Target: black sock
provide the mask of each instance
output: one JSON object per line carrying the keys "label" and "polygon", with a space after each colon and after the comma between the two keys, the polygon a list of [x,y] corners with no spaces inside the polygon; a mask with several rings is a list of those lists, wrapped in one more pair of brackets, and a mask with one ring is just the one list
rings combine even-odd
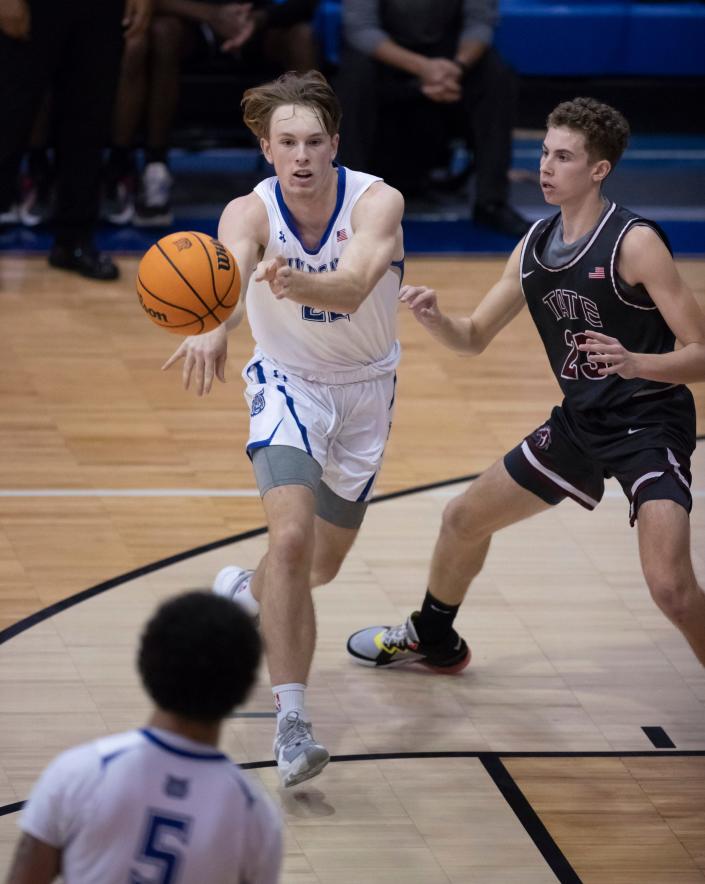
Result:
{"label": "black sock", "polygon": [[164,147],[160,148],[154,147],[147,147],[145,150],[145,165],[156,162],[167,164],[167,155],[168,149]]}
{"label": "black sock", "polygon": [[427,590],[419,616],[415,619],[415,626],[422,641],[433,644],[441,642],[449,636],[453,630],[453,622],[460,606],[449,605],[438,600]]}
{"label": "black sock", "polygon": [[51,162],[46,148],[30,148],[27,154],[27,170],[31,177],[35,178],[48,177],[51,169]]}
{"label": "black sock", "polygon": [[135,165],[134,154],[132,148],[121,145],[114,145],[110,149],[106,166],[109,173],[117,178],[134,173]]}

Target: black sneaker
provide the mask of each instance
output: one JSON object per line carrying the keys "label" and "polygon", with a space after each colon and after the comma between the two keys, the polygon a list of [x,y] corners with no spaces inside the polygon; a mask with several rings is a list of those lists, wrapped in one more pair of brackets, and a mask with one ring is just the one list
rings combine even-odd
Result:
{"label": "black sneaker", "polygon": [[347,643],[347,651],[362,665],[381,667],[393,667],[413,663],[419,663],[438,673],[453,674],[459,672],[469,664],[471,657],[470,649],[464,640],[453,630],[450,637],[437,644],[425,644],[421,642],[415,627],[415,621],[420,612],[414,612],[403,624],[393,627],[378,626],[365,628],[351,635]]}
{"label": "black sneaker", "polygon": [[119,270],[108,254],[101,252],[91,244],[76,245],[56,244],[52,248],[49,255],[49,264],[53,267],[74,272],[91,279],[110,281],[118,278]]}

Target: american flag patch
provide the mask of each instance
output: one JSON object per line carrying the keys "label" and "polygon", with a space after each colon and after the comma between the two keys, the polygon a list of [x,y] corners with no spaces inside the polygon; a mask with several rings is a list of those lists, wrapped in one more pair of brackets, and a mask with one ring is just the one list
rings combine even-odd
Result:
{"label": "american flag patch", "polygon": [[348,236],[346,231],[345,229],[341,229],[336,232],[336,242],[340,242],[342,241],[347,240]]}
{"label": "american flag patch", "polygon": [[587,274],[590,279],[605,279],[605,267],[600,266],[591,271]]}

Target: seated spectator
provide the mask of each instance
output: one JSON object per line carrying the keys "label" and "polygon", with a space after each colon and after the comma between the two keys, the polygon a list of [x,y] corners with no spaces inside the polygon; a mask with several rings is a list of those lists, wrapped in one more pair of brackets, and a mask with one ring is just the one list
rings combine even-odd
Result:
{"label": "seated spectator", "polygon": [[[185,59],[194,58],[215,46],[219,52],[233,55],[235,72],[239,67],[255,81],[264,64],[267,74],[276,74],[288,69],[304,71],[315,67],[316,55],[311,21],[317,0],[287,0],[280,2],[221,3],[216,0],[157,0],[150,32],[126,43],[116,105],[113,132],[113,143],[105,173],[104,216],[113,223],[124,224],[134,221],[137,226],[162,226],[173,222],[171,202],[172,177],[167,163],[171,132],[179,100],[181,68]],[[145,162],[138,184],[134,151],[136,135],[144,124]]]}
{"label": "seated spectator", "polygon": [[150,12],[150,0],[102,0],[98,3],[74,0],[52,3],[45,0],[4,0],[0,5],[0,106],[3,110],[3,124],[0,128],[0,224],[17,218],[17,184],[22,156],[29,143],[31,130],[44,97],[52,88],[56,121],[56,207],[53,220],[54,241],[48,257],[52,266],[94,279],[115,280],[120,273],[109,255],[99,252],[94,240],[99,208],[101,157],[111,113],[124,36],[133,37],[146,27]]}
{"label": "seated spectator", "polygon": [[523,235],[530,225],[508,204],[512,130],[516,97],[516,77],[491,45],[497,14],[497,0],[342,0],[344,44],[337,87],[343,110],[340,157],[344,165],[382,175],[390,183],[412,197],[427,170],[436,165],[452,134],[459,131],[472,149],[476,176],[474,221],[515,237]]}

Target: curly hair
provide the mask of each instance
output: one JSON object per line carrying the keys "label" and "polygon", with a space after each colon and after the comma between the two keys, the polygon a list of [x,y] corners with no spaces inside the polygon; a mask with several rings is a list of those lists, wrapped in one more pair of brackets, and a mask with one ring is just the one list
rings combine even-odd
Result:
{"label": "curly hair", "polygon": [[318,71],[312,70],[302,74],[291,70],[275,80],[246,90],[241,101],[244,122],[257,138],[268,138],[271,118],[275,109],[283,105],[299,105],[309,107],[317,117],[324,129],[331,137],[338,133],[342,114],[339,101],[325,77]]}
{"label": "curly hair", "polygon": [[583,134],[589,159],[594,162],[604,159],[608,160],[613,168],[621,157],[627,145],[630,132],[629,125],[623,115],[612,107],[589,97],[579,97],[570,101],[562,102],[549,115],[546,122],[547,127],[565,127]]}
{"label": "curly hair", "polygon": [[194,721],[212,722],[223,718],[245,699],[255,680],[261,654],[261,639],[250,618],[241,608],[226,599],[205,591],[192,591],[168,600],[160,606],[144,628],[137,657],[137,666],[146,691],[159,708]]}

